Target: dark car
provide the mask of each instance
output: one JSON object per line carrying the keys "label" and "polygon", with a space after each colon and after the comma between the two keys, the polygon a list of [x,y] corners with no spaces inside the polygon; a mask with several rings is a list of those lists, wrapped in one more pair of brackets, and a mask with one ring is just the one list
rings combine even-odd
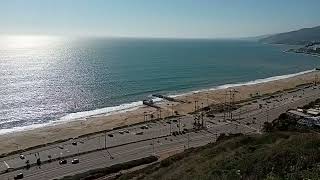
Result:
{"label": "dark car", "polygon": [[79,163],[79,159],[73,159],[71,163],[74,164],[78,164]]}
{"label": "dark car", "polygon": [[75,141],[71,143],[73,144],[71,145],[77,145],[77,142]]}
{"label": "dark car", "polygon": [[24,175],[23,177],[23,173],[20,173],[14,177],[15,180],[19,179],[23,179]]}
{"label": "dark car", "polygon": [[143,132],[137,132],[136,135],[143,135]]}
{"label": "dark car", "polygon": [[179,134],[176,132],[171,133],[175,136],[177,136]]}
{"label": "dark car", "polygon": [[150,128],[146,125],[139,127],[142,129],[148,129]]}
{"label": "dark car", "polygon": [[60,160],[59,163],[61,166],[63,164],[67,164],[67,160],[63,159],[65,160]]}
{"label": "dark car", "polygon": [[112,134],[108,134],[109,137],[114,137],[114,135]]}

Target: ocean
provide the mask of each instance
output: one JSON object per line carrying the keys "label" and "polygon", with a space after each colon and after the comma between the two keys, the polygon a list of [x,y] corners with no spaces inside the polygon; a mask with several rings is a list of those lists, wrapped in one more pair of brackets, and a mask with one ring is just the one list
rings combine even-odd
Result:
{"label": "ocean", "polygon": [[109,38],[67,38],[48,36],[9,36],[0,38],[0,134],[18,131],[43,126],[57,122],[66,122],[93,115],[108,114],[131,110],[142,105],[142,100],[150,97],[156,93],[175,96],[195,91],[216,88],[223,88],[242,83],[257,83],[291,76],[296,73],[304,73],[320,66],[320,58],[300,54],[288,53],[282,51],[289,47],[264,44],[255,42],[236,40],[175,39]]}

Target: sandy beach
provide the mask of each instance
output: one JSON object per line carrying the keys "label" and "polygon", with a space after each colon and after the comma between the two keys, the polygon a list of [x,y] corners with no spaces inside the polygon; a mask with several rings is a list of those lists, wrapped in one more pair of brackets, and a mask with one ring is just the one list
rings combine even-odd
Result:
{"label": "sandy beach", "polygon": [[[24,131],[6,134],[0,136],[0,154],[6,153],[20,149],[23,149],[63,139],[73,138],[78,136],[105,130],[111,129],[116,127],[128,125],[144,121],[144,117],[145,113],[150,121],[151,113],[154,118],[158,117],[160,112],[154,108],[148,107],[142,107],[135,110],[111,115],[105,116],[99,116],[81,119],[75,121],[62,123],[60,124]],[[199,107],[205,106],[213,104],[217,104],[224,101],[225,94],[228,89],[220,89],[218,90],[213,90],[203,91],[196,93],[192,93],[176,97],[178,99],[185,102],[172,102],[164,101],[158,104],[161,108],[161,117],[166,117],[171,115],[175,111],[182,115],[185,115],[195,110],[195,101],[197,101]],[[237,101],[246,99],[255,94],[265,94],[292,88],[302,84],[315,82],[315,77],[320,75],[320,72],[312,72],[292,77],[263,83],[233,87],[233,88],[240,92],[236,94],[235,99]]]}

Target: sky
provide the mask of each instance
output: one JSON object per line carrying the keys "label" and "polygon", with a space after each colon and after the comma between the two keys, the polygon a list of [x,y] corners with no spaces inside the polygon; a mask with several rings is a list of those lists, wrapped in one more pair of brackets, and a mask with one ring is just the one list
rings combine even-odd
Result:
{"label": "sky", "polygon": [[246,37],[277,33],[300,29],[306,27],[311,27],[320,25],[320,0],[0,0],[0,34],[29,34],[79,36],[110,36],[133,37],[162,37],[185,38],[225,38]]}

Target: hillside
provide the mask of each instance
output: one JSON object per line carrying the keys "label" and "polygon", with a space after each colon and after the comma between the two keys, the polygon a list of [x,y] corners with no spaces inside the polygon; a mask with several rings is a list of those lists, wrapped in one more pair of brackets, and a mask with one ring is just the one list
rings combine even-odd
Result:
{"label": "hillside", "polygon": [[316,26],[318,27],[300,29],[300,30],[288,32],[272,35],[268,37],[260,39],[260,42],[268,43],[273,44],[284,44],[299,45],[303,45],[308,44],[311,42],[317,41],[318,43],[320,40],[320,26]]}
{"label": "hillside", "polygon": [[318,179],[320,175],[320,135],[315,133],[305,132],[273,132],[268,134],[247,136],[241,135],[221,140],[214,144],[210,144],[206,146],[194,149],[190,149],[182,153],[168,158],[156,164],[150,166],[144,169],[120,176],[118,179],[144,179],[165,180],[169,179],[173,180],[194,179],[208,180],[215,179],[299,179]]}

